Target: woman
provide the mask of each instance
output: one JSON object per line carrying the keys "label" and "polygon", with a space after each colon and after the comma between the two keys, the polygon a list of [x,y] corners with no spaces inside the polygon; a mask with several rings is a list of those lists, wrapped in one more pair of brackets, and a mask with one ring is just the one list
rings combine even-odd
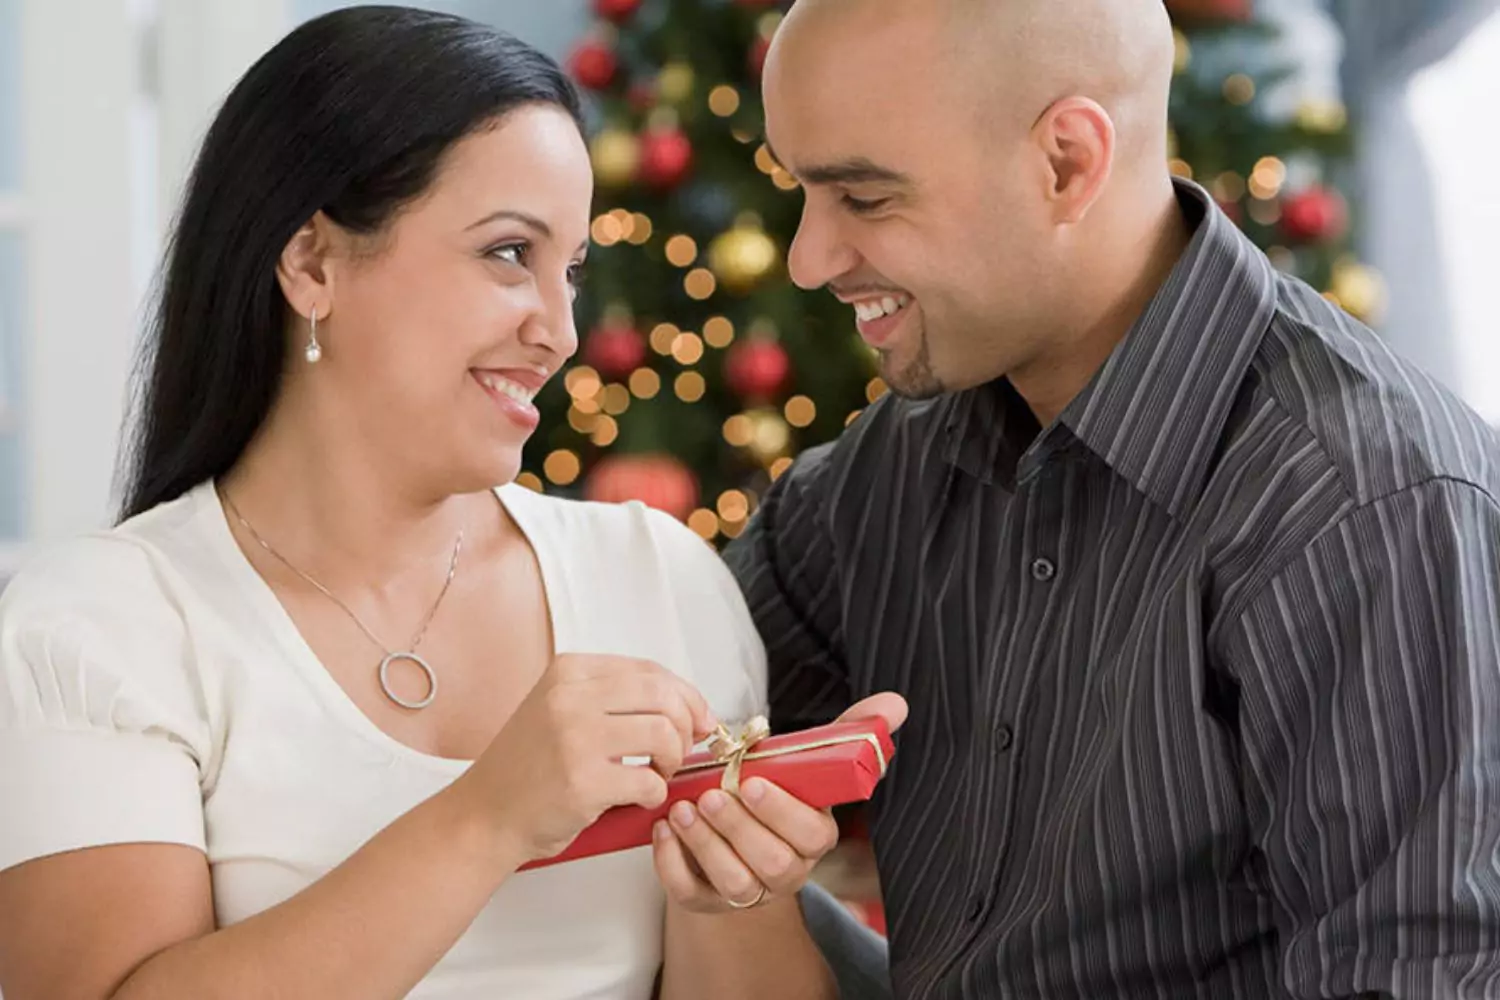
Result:
{"label": "woman", "polygon": [[747,782],[744,803],[714,792],[658,827],[655,847],[519,873],[524,862],[553,854],[609,806],[662,802],[666,776],[719,718],[742,719],[762,708],[764,656],[731,580],[711,551],[674,521],[641,508],[564,503],[509,485],[538,417],[530,399],[577,348],[571,309],[588,236],[591,182],[576,96],[553,63],[507,36],[452,17],[395,8],[352,8],[303,25],[257,63],[229,96],[206,138],[167,258],[123,524],[40,557],[7,589],[0,616],[0,987],[7,998],[466,997],[825,996],[831,986],[797,911],[795,892],[834,837],[831,819],[761,782]]}

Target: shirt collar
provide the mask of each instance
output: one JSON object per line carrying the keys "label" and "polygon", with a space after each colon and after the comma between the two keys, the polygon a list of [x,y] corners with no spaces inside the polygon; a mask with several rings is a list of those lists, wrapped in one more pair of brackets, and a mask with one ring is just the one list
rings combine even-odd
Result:
{"label": "shirt collar", "polygon": [[1175,191],[1186,218],[1197,223],[1187,249],[1134,325],[1087,386],[1066,408],[1056,424],[1040,435],[1021,453],[1014,447],[1016,424],[1030,417],[1004,379],[956,394],[949,405],[949,460],[983,481],[1025,479],[1061,446],[1060,437],[1070,434],[1152,500],[1177,517],[1198,495],[1236,395],[1277,306],[1276,274],[1267,259],[1197,184],[1177,178]]}

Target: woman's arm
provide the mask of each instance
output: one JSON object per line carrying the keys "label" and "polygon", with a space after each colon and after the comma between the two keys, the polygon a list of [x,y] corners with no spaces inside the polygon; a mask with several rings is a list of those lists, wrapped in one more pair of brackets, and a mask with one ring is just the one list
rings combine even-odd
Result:
{"label": "woman's arm", "polygon": [[[45,856],[0,872],[0,989],[8,1000],[268,1000],[313,997],[323,1000],[377,1000],[404,997],[460,937],[506,877],[525,861],[554,854],[608,807],[629,804],[655,807],[667,797],[665,778],[712,721],[699,693],[656,664],[610,656],[568,655],[557,658],[484,754],[453,784],[400,817],[329,874],[281,904],[225,929],[215,931],[208,865],[198,849],[156,844],[97,847]],[[647,755],[663,770],[626,766],[620,760]],[[25,816],[6,816],[6,822],[24,824]]]}
{"label": "woman's arm", "polygon": [[93,848],[42,858],[0,874],[0,976],[7,1000],[142,1000],[299,997],[392,999],[406,995],[460,937],[506,875],[526,860],[473,820],[462,785],[454,785],[398,819],[327,876],[285,902],[233,926],[215,931],[209,869],[202,852],[182,846],[138,844]]}

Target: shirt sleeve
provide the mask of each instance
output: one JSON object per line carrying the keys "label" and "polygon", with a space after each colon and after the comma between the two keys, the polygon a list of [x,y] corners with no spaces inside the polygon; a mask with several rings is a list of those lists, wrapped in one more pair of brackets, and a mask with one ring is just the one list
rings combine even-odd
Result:
{"label": "shirt sleeve", "polygon": [[149,602],[153,588],[120,578],[116,554],[74,549],[16,577],[0,602],[0,850],[0,870],[41,857],[83,848],[124,843],[171,843],[205,848],[197,747],[202,742],[202,727],[187,708],[194,699],[177,663],[160,661],[182,627]]}
{"label": "shirt sleeve", "polygon": [[766,646],[772,723],[776,731],[796,730],[830,721],[850,705],[851,695],[844,641],[838,562],[824,507],[832,467],[833,443],[808,450],[773,484],[743,534],[726,551],[725,558],[744,595],[752,620]]}
{"label": "shirt sleeve", "polygon": [[1227,664],[1239,682],[1246,806],[1256,847],[1250,870],[1274,912],[1282,951],[1280,969],[1290,997],[1490,998],[1500,993],[1500,506],[1482,490],[1464,483],[1436,480],[1360,507],[1312,544],[1257,594],[1226,635]]}

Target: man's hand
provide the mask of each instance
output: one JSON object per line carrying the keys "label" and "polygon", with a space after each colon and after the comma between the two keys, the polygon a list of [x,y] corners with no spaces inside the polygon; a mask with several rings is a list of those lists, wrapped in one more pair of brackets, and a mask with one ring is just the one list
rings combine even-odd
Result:
{"label": "man's hand", "polygon": [[[717,788],[704,793],[696,806],[682,801],[672,808],[670,823],[659,821],[654,832],[654,855],[659,876],[670,897],[680,906],[699,912],[718,912],[758,905],[768,899],[790,897],[804,885],[817,862],[837,844],[837,827],[830,811],[812,808],[763,778],[749,778],[741,785],[740,800]],[[840,715],[838,722],[883,716],[892,732],[907,718],[908,708],[902,696],[886,691],[863,700]]]}

